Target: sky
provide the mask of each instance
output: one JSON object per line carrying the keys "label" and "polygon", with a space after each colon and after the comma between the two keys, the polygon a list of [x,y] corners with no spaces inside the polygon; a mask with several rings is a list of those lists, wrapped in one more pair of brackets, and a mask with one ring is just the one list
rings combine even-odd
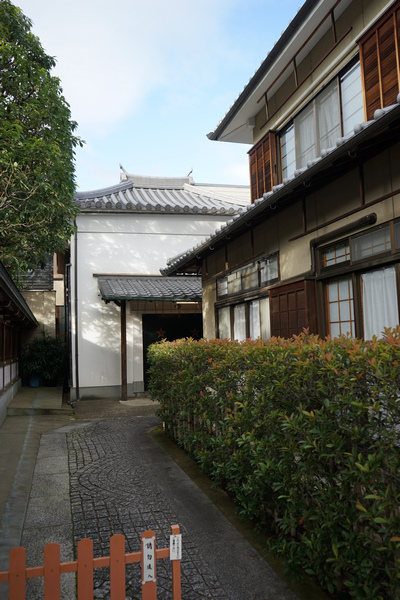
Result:
{"label": "sky", "polygon": [[32,32],[38,36],[47,54],[54,56],[57,62],[53,74],[60,78],[64,96],[70,105],[72,119],[78,122],[77,134],[85,141],[83,148],[76,151],[76,182],[78,191],[88,191],[115,185],[120,181],[120,163],[128,173],[147,176],[184,177],[193,169],[192,176],[197,183],[249,185],[248,145],[211,141],[207,137],[225,115],[295,15],[304,0],[12,0],[33,21]]}

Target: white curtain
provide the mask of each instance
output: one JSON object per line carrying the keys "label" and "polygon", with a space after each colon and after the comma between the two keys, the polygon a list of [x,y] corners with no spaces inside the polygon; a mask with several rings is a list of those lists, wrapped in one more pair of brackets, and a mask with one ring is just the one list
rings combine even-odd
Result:
{"label": "white curtain", "polygon": [[261,324],[261,335],[262,339],[266,340],[271,337],[270,314],[270,299],[271,298],[267,297],[260,300]]}
{"label": "white curtain", "polygon": [[220,339],[231,339],[230,311],[230,306],[218,309],[218,334]]}
{"label": "white curtain", "polygon": [[342,115],[343,119],[343,136],[353,132],[354,126],[364,121],[361,78],[360,69],[360,63],[357,63],[354,67],[341,78]]}
{"label": "white curtain", "polygon": [[316,105],[317,120],[318,126],[318,139],[319,143],[318,154],[324,149],[329,148],[335,145],[337,140],[341,134],[339,103],[339,97],[337,81],[335,79],[334,82],[325,88],[317,97],[315,101]]}
{"label": "white curtain", "polygon": [[316,158],[316,138],[314,112],[314,107],[312,102],[294,119],[295,131],[296,161],[296,167],[301,168],[306,167],[309,160]]}
{"label": "white curtain", "polygon": [[370,339],[375,335],[380,338],[385,327],[393,327],[399,324],[399,318],[398,303],[396,283],[396,274],[394,266],[388,268],[372,271],[362,274],[363,306],[364,339]]}
{"label": "white curtain", "polygon": [[260,311],[260,303],[258,300],[250,302],[249,310],[250,330],[250,339],[254,340],[258,339],[261,335]]}
{"label": "white curtain", "polygon": [[234,307],[234,334],[233,339],[239,341],[244,341],[246,338],[246,317],[245,304],[239,304]]}

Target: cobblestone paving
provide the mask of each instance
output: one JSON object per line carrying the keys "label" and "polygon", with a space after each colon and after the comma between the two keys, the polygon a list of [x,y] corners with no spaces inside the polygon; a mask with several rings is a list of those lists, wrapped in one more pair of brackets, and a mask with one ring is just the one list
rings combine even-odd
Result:
{"label": "cobblestone paving", "polygon": [[[94,540],[94,557],[109,555],[109,538],[118,532],[125,535],[127,553],[140,551],[141,534],[148,529],[156,532],[157,547],[169,547],[170,524],[177,524],[181,526],[183,551],[182,563],[182,597],[186,600],[200,600],[210,598],[221,600],[229,600],[229,596],[222,588],[218,580],[199,553],[189,535],[160,491],[150,469],[143,465],[143,453],[137,442],[139,433],[160,422],[152,417],[137,419],[109,419],[94,422],[86,427],[69,432],[67,438],[69,458],[71,493],[71,505],[75,545],[80,539],[88,537]],[[172,598],[170,560],[157,560],[157,587],[159,600],[168,600]],[[141,580],[140,565],[127,565],[126,574],[126,600],[141,598]],[[110,591],[109,569],[95,569],[94,599],[108,599]]]}

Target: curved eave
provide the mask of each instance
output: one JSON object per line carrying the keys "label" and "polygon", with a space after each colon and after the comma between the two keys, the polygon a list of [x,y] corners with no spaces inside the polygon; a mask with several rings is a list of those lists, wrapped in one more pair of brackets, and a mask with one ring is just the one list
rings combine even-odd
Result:
{"label": "curved eave", "polygon": [[[288,45],[294,38],[297,34],[299,28],[307,19],[320,0],[307,0],[299,10],[279,39],[273,47],[266,58],[252,77],[239,96],[227,113],[217,126],[215,130],[207,135],[208,139],[216,141],[221,141],[228,126],[237,114],[249,100],[258,87],[265,79],[271,67]],[[247,142],[252,144],[252,138]]]}

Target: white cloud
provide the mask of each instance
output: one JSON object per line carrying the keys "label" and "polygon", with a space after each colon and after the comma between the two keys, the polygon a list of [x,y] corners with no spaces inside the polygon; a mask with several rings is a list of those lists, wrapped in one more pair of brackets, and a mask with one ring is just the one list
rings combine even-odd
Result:
{"label": "white cloud", "polygon": [[145,2],[122,0],[71,0],[67,3],[54,0],[17,0],[17,4],[34,23],[33,32],[38,35],[47,52],[56,56],[57,64],[55,72],[60,78],[66,99],[70,103],[73,117],[83,129],[96,130],[97,135],[106,133],[110,127],[137,109],[150,93],[161,86],[179,91],[181,87],[193,95],[196,88],[201,89],[205,79],[215,77],[216,55],[225,51],[219,41],[221,37],[221,24],[225,11],[238,0],[202,0],[202,2],[182,0],[152,0]]}
{"label": "white cloud", "polygon": [[[289,20],[284,12],[295,0],[282,0],[279,5],[272,0],[190,0],[57,0],[13,0],[33,22],[33,31],[39,38],[47,53],[57,59],[55,73],[60,79],[67,100],[71,106],[72,118],[78,122],[78,134],[88,143],[76,153],[77,182],[81,190],[95,189],[115,184],[119,179],[119,161],[128,170],[136,173],[167,176],[186,175],[191,165],[195,167],[195,180],[219,183],[248,183],[247,146],[211,143],[206,136],[229,109],[270,48],[274,17],[287,24]],[[275,33],[283,29],[281,23]]]}

